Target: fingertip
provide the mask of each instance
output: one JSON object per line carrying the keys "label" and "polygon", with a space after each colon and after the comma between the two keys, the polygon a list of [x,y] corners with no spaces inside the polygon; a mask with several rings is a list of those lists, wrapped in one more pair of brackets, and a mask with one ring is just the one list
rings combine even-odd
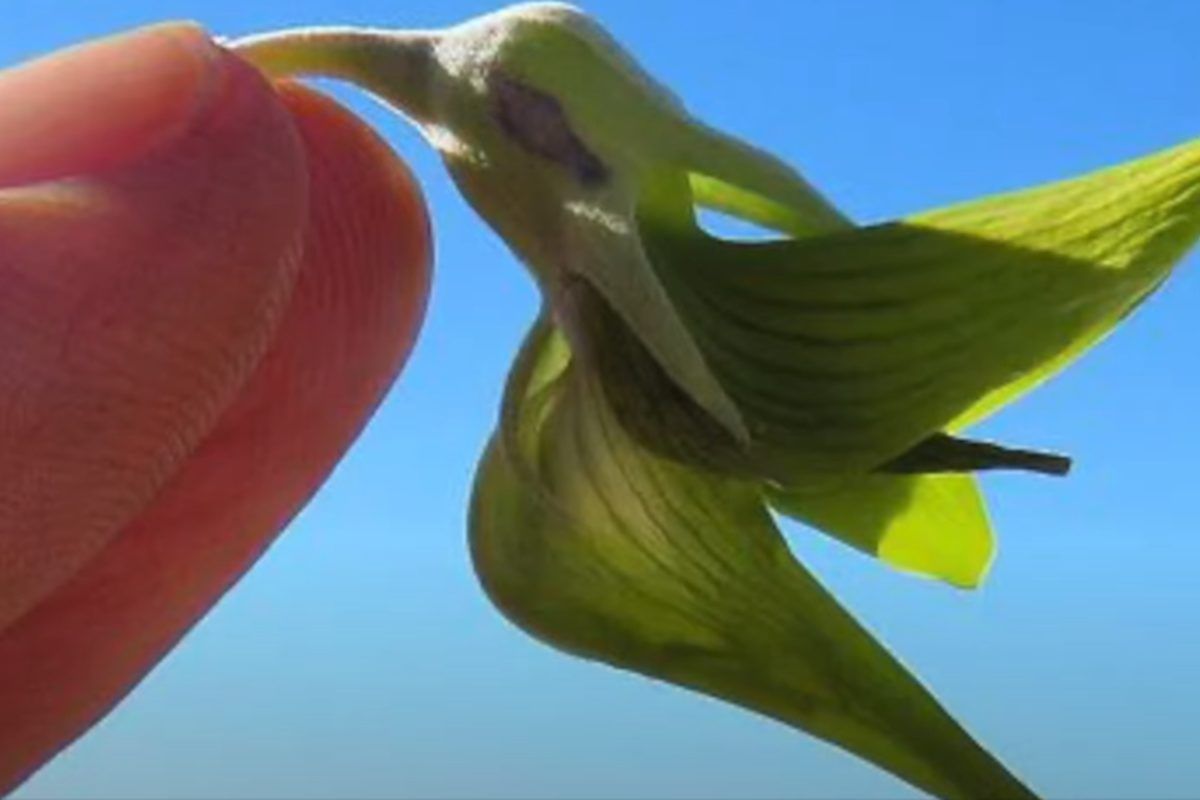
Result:
{"label": "fingertip", "polygon": [[217,91],[229,56],[195,23],[165,23],[75,46],[0,72],[0,188],[104,170],[125,163],[185,130]]}

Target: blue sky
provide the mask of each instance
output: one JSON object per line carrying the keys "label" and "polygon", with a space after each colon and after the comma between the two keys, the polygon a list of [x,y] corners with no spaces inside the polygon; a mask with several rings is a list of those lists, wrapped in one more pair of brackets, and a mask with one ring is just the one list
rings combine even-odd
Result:
{"label": "blue sky", "polygon": [[[436,289],[422,340],[404,376],[333,478],[257,567],[115,713],[17,793],[21,798],[616,797],[910,797],[915,793],[882,773],[785,727],[696,695],[558,654],[517,632],[488,605],[473,577],[465,547],[465,509],[474,465],[495,418],[502,379],[537,302],[532,286],[500,241],[466,208],[428,148],[404,124],[352,92],[338,91],[411,161],[432,206],[437,238]],[[1066,481],[1012,475],[985,481],[1002,549],[987,586],[972,595],[893,573],[800,527],[788,528],[800,555],[932,688],[960,719],[1047,797],[1180,798],[1200,796],[1199,688],[1200,526],[1192,504],[1199,447],[1200,259],[1194,254],[1167,287],[1111,339],[1059,378],[981,427],[984,436],[1071,452],[1077,469]],[[612,0],[582,3],[701,116],[794,162],[857,220],[876,220],[1095,168],[1199,136],[1200,6],[1194,2],[964,3],[957,0],[714,3]],[[64,44],[150,21],[190,17],[227,36],[304,23],[354,23],[414,27],[448,24],[496,7],[486,2],[400,0],[125,0],[109,4],[6,0],[0,60],[5,65]]]}

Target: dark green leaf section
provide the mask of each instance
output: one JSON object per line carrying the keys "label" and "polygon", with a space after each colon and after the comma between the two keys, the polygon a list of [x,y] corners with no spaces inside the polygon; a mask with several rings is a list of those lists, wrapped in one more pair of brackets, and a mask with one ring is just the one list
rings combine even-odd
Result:
{"label": "dark green leaf section", "polygon": [[932,212],[904,221],[802,239],[749,243],[727,242],[704,235],[695,225],[688,178],[668,171],[649,182],[639,212],[640,231],[654,267],[717,379],[740,410],[766,475],[788,485],[825,473],[866,472],[898,456],[929,435],[973,422],[1037,384],[1097,342],[1158,285],[1200,234],[1200,141],[1075,180]]}
{"label": "dark green leaf section", "polygon": [[1060,454],[1004,446],[991,443],[936,433],[920,441],[899,456],[877,467],[877,471],[896,474],[960,473],[994,470],[1019,470],[1059,476],[1069,474],[1072,460]]}
{"label": "dark green leaf section", "polygon": [[[962,588],[978,586],[994,557],[993,537],[976,480],[972,476],[947,474],[890,475],[877,472],[860,475],[834,474],[798,487],[766,483],[766,497],[779,510],[903,570],[942,579]],[[656,360],[586,281],[577,281],[559,295],[588,352],[577,354],[581,363],[598,377],[609,406],[624,430],[638,445],[662,458],[745,479],[758,479],[759,473],[748,451],[667,376]],[[944,471],[948,454],[935,445],[950,437],[933,437],[905,454],[898,466],[918,466],[936,474]],[[961,456],[952,466],[963,467]]]}
{"label": "dark green leaf section", "polygon": [[516,624],[562,649],[694,689],[766,714],[839,745],[937,796],[951,798],[1031,797],[1030,793],[967,735],[905,669],[865,632],[791,556],[764,506],[758,484],[683,465],[642,448],[619,423],[593,371],[573,365],[563,341],[544,321],[535,328],[519,359],[508,389],[501,431],[492,442],[479,469],[472,506],[471,537],[476,570],[492,598]]}

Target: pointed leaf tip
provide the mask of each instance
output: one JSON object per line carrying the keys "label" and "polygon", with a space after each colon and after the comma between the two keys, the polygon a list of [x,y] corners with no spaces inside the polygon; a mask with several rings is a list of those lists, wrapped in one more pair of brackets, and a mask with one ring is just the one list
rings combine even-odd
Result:
{"label": "pointed leaf tip", "polygon": [[537,637],[568,651],[699,691],[765,714],[839,745],[935,795],[947,798],[1031,798],[1029,791],[952,720],[921,685],[836,603],[818,582],[794,560],[765,509],[756,483],[724,477],[652,454],[627,435],[593,375],[565,358],[561,337],[543,321],[528,338],[506,393],[502,429],[492,442],[478,471],[471,509],[471,545],[476,571],[494,601],[511,619]]}
{"label": "pointed leaf tip", "polygon": [[958,474],[918,475],[871,474],[846,478],[842,484],[823,490],[771,487],[766,490],[767,499],[775,509],[871,555],[900,570],[943,580],[957,588],[972,589],[983,583],[994,557],[996,543],[976,477]]}
{"label": "pointed leaf tip", "polygon": [[692,218],[691,193],[678,182],[648,189],[638,223],[657,273],[715,376],[745,417],[766,476],[784,484],[826,474],[868,472],[897,457],[934,433],[974,422],[1048,377],[1097,342],[1159,285],[1200,234],[1200,143],[1194,143],[1081,178],[943,209],[901,221],[802,239],[755,243],[719,241],[701,232]]}

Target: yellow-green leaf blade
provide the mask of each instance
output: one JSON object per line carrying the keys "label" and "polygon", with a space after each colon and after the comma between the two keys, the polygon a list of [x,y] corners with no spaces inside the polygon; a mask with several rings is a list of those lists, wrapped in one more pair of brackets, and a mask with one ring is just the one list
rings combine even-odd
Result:
{"label": "yellow-green leaf blade", "polygon": [[918,682],[856,623],[792,557],[764,506],[757,485],[694,469],[644,450],[622,430],[594,376],[563,360],[561,341],[543,324],[526,345],[508,392],[502,431],[489,448],[478,473],[471,515],[472,549],[477,572],[494,601],[520,626],[559,648],[700,691],[766,714],[837,744],[936,795],[949,798],[1030,797],[1030,793],[956,724]]}
{"label": "yellow-green leaf blade", "polygon": [[1076,332],[1074,338],[1025,374],[993,389],[947,425],[957,430],[979,421],[1061,370],[1112,331],[1120,321],[1164,281],[1200,237],[1200,138],[1174,148],[1070,181],[918,215],[909,221],[947,231],[962,231],[1097,265],[1100,270],[1107,270],[1114,291],[1124,290],[1121,303]]}
{"label": "yellow-green leaf blade", "polygon": [[1200,234],[1200,142],[1082,178],[924,214],[905,221],[805,239],[762,243],[731,243],[704,236],[690,219],[688,191],[679,184],[648,187],[639,221],[652,261],[714,374],[742,412],[769,476],[784,484],[827,472],[865,472],[889,460],[930,434],[972,422],[1046,378],[1099,340],[1159,285]]}
{"label": "yellow-green leaf blade", "polygon": [[810,525],[901,570],[943,580],[962,588],[974,588],[983,581],[995,553],[994,538],[977,480],[969,474],[906,475],[870,474],[850,477],[830,488],[807,490],[769,488],[766,494],[774,509]]}

